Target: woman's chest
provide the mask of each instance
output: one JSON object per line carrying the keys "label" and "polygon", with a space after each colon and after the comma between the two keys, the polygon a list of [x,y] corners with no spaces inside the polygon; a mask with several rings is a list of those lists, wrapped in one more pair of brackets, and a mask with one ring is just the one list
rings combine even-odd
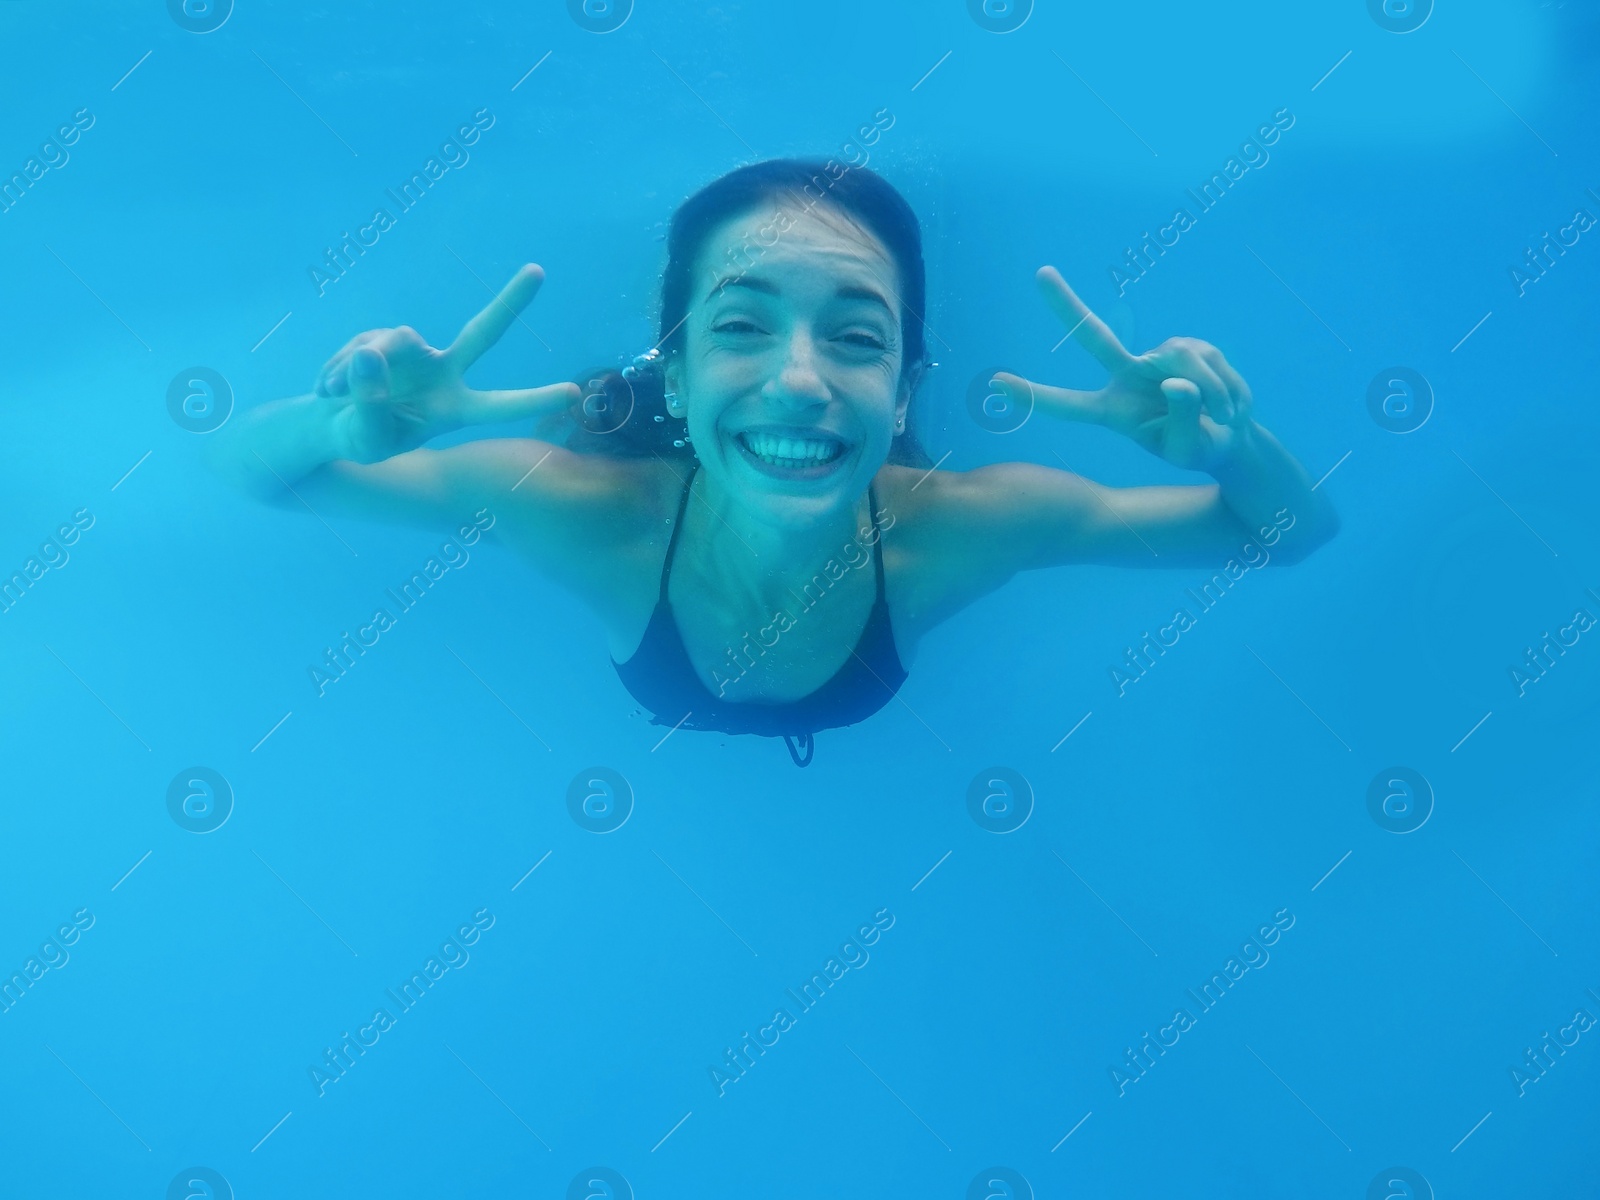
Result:
{"label": "woman's chest", "polygon": [[670,609],[689,664],[713,695],[733,703],[791,703],[815,692],[855,661],[856,651],[873,616],[877,590],[870,561],[862,571],[838,564],[809,578],[792,581],[765,602],[730,595],[713,579],[688,570],[674,577],[669,588]]}

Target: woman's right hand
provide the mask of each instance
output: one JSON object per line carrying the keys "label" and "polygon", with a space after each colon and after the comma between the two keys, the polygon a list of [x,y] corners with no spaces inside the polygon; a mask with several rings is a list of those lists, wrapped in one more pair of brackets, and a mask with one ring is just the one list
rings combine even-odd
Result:
{"label": "woman's right hand", "polygon": [[539,290],[545,275],[538,265],[523,266],[497,298],[466,324],[447,350],[434,349],[410,326],[360,333],[326,363],[313,391],[320,402],[330,405],[341,457],[361,463],[374,463],[415,448],[436,437],[470,425],[520,420],[567,407],[582,394],[576,384],[562,383],[532,389],[477,391],[464,384],[463,373],[497,341]]}

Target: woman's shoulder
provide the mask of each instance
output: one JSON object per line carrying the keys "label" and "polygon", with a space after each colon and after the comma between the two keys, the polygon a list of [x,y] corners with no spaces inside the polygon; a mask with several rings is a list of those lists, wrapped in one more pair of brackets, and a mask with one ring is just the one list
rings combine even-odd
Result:
{"label": "woman's shoulder", "polygon": [[686,473],[682,466],[655,456],[627,457],[578,452],[531,440],[517,450],[518,476],[507,485],[505,502],[511,518],[502,536],[529,561],[592,605],[612,633],[614,645],[641,631],[655,597],[661,560]]}
{"label": "woman's shoulder", "polygon": [[907,532],[919,531],[939,539],[961,530],[978,531],[989,528],[1023,502],[1046,481],[1059,482],[1063,473],[1034,463],[1002,462],[962,471],[885,465],[874,480],[880,506],[901,514],[910,527]]}
{"label": "woman's shoulder", "polygon": [[1018,515],[1024,513],[1048,469],[1021,463],[1000,463],[965,471],[887,466],[876,476],[877,524],[881,531],[892,600],[898,601],[897,623],[921,633],[1011,577],[1015,567],[1006,567],[1008,547],[1019,531]]}
{"label": "woman's shoulder", "polygon": [[650,532],[651,523],[664,507],[675,505],[685,472],[657,456],[617,456],[573,450],[534,439],[514,439],[505,443],[512,453],[503,473],[516,478],[507,490],[509,500],[542,509],[557,508],[577,524],[598,524],[619,537]]}
{"label": "woman's shoulder", "polygon": [[968,488],[961,472],[893,465],[884,466],[874,479],[872,522],[881,533],[887,571],[899,578],[902,589],[920,590],[921,585],[937,575],[948,558],[951,541]]}
{"label": "woman's shoulder", "polygon": [[978,473],[904,466],[890,464],[881,468],[874,480],[877,508],[886,515],[880,526],[887,530],[890,518],[904,542],[920,536],[937,536],[974,504],[980,504],[988,486]]}
{"label": "woman's shoulder", "polygon": [[648,558],[668,524],[677,502],[683,472],[658,457],[621,457],[578,452],[533,438],[466,443],[453,452],[465,454],[454,473],[474,477],[473,494],[504,519],[499,535],[538,565],[562,577],[597,577],[613,585],[617,571],[628,572],[635,558]]}

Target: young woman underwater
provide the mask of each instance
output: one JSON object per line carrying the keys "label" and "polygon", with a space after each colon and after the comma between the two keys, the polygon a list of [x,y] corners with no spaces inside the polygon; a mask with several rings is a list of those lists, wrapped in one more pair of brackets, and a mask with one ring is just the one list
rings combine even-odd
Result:
{"label": "young woman underwater", "polygon": [[[224,474],[261,499],[293,503],[288,486],[316,511],[444,526],[488,507],[500,540],[585,601],[604,623],[616,672],[658,725],[785,737],[796,763],[809,762],[813,733],[863,720],[891,701],[925,633],[1020,571],[1083,563],[1168,567],[1215,564],[1287,510],[1294,518],[1274,554],[1293,562],[1335,535],[1339,518],[1300,465],[1253,416],[1250,388],[1214,345],[1179,337],[1135,357],[1048,266],[1037,274],[1046,300],[1111,377],[1097,392],[1053,388],[1000,372],[992,385],[1038,413],[1107,426],[1176,466],[1212,475],[1214,485],[1108,488],[1065,470],[1011,461],[964,472],[934,470],[912,434],[913,397],[929,364],[924,337],[925,276],[918,219],[890,184],[863,167],[832,180],[821,163],[779,159],[734,170],[687,200],[671,222],[656,350],[589,384],[477,392],[462,379],[537,293],[544,273],[531,263],[442,351],[407,327],[361,333],[326,364],[311,394],[262,404],[220,431],[212,460]],[[567,426],[564,446],[534,438],[485,439],[433,450],[423,444],[464,427],[530,418]]]}

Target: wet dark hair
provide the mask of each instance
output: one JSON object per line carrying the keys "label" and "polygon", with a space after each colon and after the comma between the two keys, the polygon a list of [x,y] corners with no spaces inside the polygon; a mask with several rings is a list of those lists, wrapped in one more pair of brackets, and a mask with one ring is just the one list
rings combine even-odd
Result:
{"label": "wet dark hair", "polygon": [[[693,268],[711,233],[723,222],[775,200],[798,202],[806,212],[818,204],[828,204],[875,235],[888,249],[898,269],[902,307],[902,374],[923,368],[927,357],[923,315],[926,304],[926,278],[919,221],[907,202],[887,181],[871,170],[822,160],[774,159],[738,168],[693,194],[674,213],[667,240],[668,255],[662,283],[659,341],[655,350],[625,366],[592,371],[575,380],[583,394],[562,421],[571,426],[565,444],[574,451],[622,457],[689,457],[693,452],[682,439],[682,422],[668,415],[664,399],[663,360],[682,350]],[[909,409],[906,430],[893,438],[887,462],[926,468],[933,464],[915,436]],[[729,258],[733,270],[748,270],[761,257],[763,246],[748,241]]]}

